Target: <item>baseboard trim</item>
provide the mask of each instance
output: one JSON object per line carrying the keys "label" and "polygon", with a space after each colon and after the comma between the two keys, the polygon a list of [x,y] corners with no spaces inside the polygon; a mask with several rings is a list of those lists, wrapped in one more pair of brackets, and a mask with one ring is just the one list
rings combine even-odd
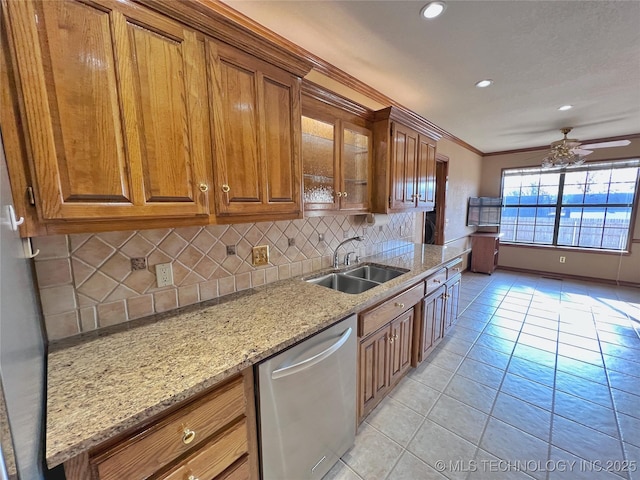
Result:
{"label": "baseboard trim", "polygon": [[626,286],[640,288],[640,283],[614,280],[601,278],[581,276],[579,275],[564,274],[560,273],[535,270],[504,266],[498,266],[497,269],[501,270],[517,272],[538,275],[552,279],[563,279],[585,281],[596,283],[601,283],[619,286]]}

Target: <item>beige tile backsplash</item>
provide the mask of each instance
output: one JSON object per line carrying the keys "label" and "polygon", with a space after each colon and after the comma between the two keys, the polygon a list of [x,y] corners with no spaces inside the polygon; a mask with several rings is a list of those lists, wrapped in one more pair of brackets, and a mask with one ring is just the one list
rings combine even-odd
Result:
{"label": "beige tile backsplash", "polygon": [[[276,281],[309,273],[331,265],[333,251],[340,241],[350,236],[365,234],[366,240],[361,243],[354,242],[349,248],[362,256],[378,253],[413,240],[416,214],[394,214],[387,226],[367,226],[364,216],[343,216],[317,217],[297,220],[231,225],[52,236],[33,238],[34,247],[41,250],[35,261],[36,274],[49,340],[58,339],[170,310]],[[157,288],[155,275],[155,264],[172,263],[174,286]],[[270,262],[268,266],[254,267],[251,263],[252,246],[269,244]],[[147,269],[132,271],[131,258],[146,258]],[[235,246],[236,255],[227,255],[227,246]],[[291,238],[295,246],[288,246]],[[325,240],[318,240],[321,233]]]}

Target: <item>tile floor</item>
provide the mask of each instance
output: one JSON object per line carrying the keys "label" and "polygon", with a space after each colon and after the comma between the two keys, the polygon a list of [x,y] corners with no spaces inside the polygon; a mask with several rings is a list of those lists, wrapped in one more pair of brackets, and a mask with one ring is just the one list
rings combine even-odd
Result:
{"label": "tile floor", "polygon": [[466,272],[463,277],[460,302],[460,315],[456,326],[422,365],[411,371],[360,426],[355,445],[327,475],[324,480],[521,479],[640,479],[640,289],[584,282],[562,280],[498,271],[491,276]]}

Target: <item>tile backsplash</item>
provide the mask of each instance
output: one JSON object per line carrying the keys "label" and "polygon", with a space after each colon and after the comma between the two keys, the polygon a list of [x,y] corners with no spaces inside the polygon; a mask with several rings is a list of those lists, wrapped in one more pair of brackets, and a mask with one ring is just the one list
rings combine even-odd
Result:
{"label": "tile backsplash", "polygon": [[[390,215],[390,222],[383,226],[366,224],[365,215],[316,217],[297,220],[197,227],[50,236],[33,238],[34,247],[41,251],[35,259],[36,276],[49,340],[58,339],[170,310],[280,280],[308,273],[331,266],[333,250],[344,238],[365,234],[364,242],[354,242],[349,248],[361,256],[372,255],[413,241],[416,224],[414,213]],[[154,266],[160,263],[172,263],[174,285],[167,287],[157,288]],[[268,245],[270,252],[269,266],[254,267],[251,262],[251,248],[257,245]],[[146,259],[146,268],[132,269],[132,259]],[[228,254],[227,246],[235,246],[235,254]]]}

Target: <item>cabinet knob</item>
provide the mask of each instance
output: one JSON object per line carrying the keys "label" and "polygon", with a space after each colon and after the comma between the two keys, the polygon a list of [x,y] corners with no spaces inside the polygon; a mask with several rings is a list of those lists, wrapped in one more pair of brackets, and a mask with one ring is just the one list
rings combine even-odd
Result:
{"label": "cabinet knob", "polygon": [[190,428],[185,428],[183,432],[182,441],[185,445],[189,444],[195,439],[196,433],[195,431],[188,429]]}
{"label": "cabinet knob", "polygon": [[345,199],[348,195],[348,194],[346,191],[342,193],[343,197],[345,197]]}
{"label": "cabinet knob", "polygon": [[395,306],[400,308],[404,308],[405,307],[404,303],[395,302]]}
{"label": "cabinet knob", "polygon": [[342,197],[343,193],[342,195],[342,192],[337,191],[339,192],[336,193],[338,197]]}
{"label": "cabinet knob", "polygon": [[189,480],[199,480],[196,476],[192,475],[188,475],[190,476],[186,479]]}
{"label": "cabinet knob", "polygon": [[206,183],[200,183],[199,186],[199,190],[204,193],[207,192],[209,187],[208,186]]}
{"label": "cabinet knob", "polygon": [[231,190],[230,189],[229,185],[225,184],[223,184],[221,188],[223,193],[227,193]]}
{"label": "cabinet knob", "polygon": [[394,336],[390,336],[389,338],[389,342],[391,345],[394,341]]}

